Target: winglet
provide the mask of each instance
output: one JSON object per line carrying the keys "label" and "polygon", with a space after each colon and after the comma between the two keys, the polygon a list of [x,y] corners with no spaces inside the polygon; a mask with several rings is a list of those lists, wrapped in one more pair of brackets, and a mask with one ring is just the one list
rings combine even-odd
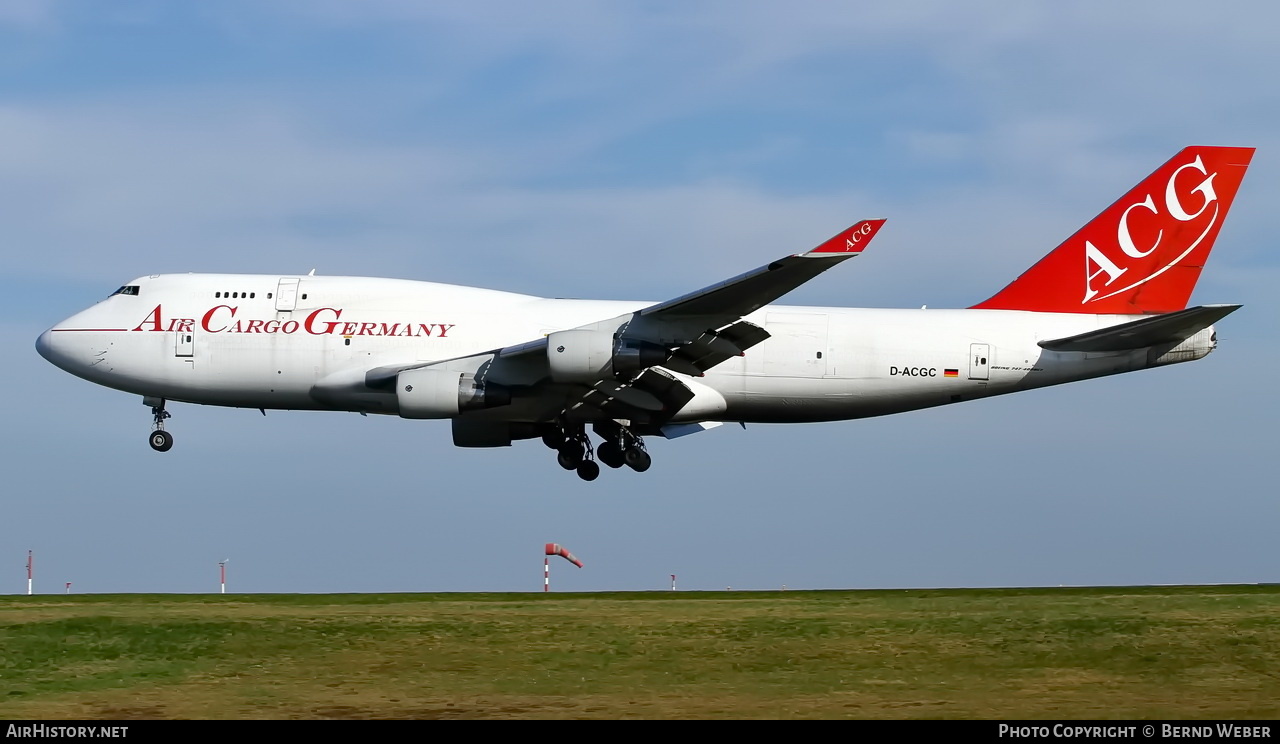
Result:
{"label": "winglet", "polygon": [[885,218],[884,219],[864,220],[841,232],[819,246],[803,255],[826,254],[852,254],[861,253],[866,246],[885,222]]}

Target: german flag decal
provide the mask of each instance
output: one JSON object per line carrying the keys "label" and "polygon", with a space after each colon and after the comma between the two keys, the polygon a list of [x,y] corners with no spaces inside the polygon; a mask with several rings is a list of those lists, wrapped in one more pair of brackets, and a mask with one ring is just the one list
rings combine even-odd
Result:
{"label": "german flag decal", "polygon": [[944,377],[951,378],[958,377],[958,369],[944,369]]}

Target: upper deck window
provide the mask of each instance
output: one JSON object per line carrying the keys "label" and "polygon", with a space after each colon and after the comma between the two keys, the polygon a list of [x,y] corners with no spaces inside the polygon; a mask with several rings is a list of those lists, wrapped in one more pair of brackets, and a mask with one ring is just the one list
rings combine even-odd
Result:
{"label": "upper deck window", "polygon": [[128,295],[135,296],[139,295],[139,285],[125,285],[113,292],[111,296],[118,295]]}

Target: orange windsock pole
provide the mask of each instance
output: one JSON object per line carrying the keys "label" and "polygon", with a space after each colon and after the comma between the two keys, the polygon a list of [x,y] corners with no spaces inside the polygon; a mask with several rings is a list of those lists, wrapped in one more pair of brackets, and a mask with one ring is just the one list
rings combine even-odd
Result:
{"label": "orange windsock pole", "polygon": [[[555,543],[547,543],[545,546],[545,556],[559,555],[580,568],[583,567],[583,563],[575,556],[560,545]],[[544,592],[549,592],[549,558],[544,558]]]}

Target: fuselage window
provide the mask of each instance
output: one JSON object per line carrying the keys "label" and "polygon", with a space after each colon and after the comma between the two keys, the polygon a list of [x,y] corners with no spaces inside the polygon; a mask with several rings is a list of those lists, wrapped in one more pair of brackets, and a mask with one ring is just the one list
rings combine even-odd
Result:
{"label": "fuselage window", "polygon": [[124,295],[137,296],[139,293],[139,286],[135,285],[125,285],[113,292],[111,296],[118,295]]}
{"label": "fuselage window", "polygon": [[215,298],[220,298],[221,296],[221,292],[219,291],[220,292],[215,292]]}
{"label": "fuselage window", "polygon": [[251,292],[249,296],[251,297],[249,298],[254,298],[256,297],[256,293],[255,292]]}
{"label": "fuselage window", "polygon": [[306,300],[308,296],[305,292],[301,295],[301,299]]}
{"label": "fuselage window", "polygon": [[270,299],[273,297],[273,293],[269,292],[267,295],[267,298]]}

